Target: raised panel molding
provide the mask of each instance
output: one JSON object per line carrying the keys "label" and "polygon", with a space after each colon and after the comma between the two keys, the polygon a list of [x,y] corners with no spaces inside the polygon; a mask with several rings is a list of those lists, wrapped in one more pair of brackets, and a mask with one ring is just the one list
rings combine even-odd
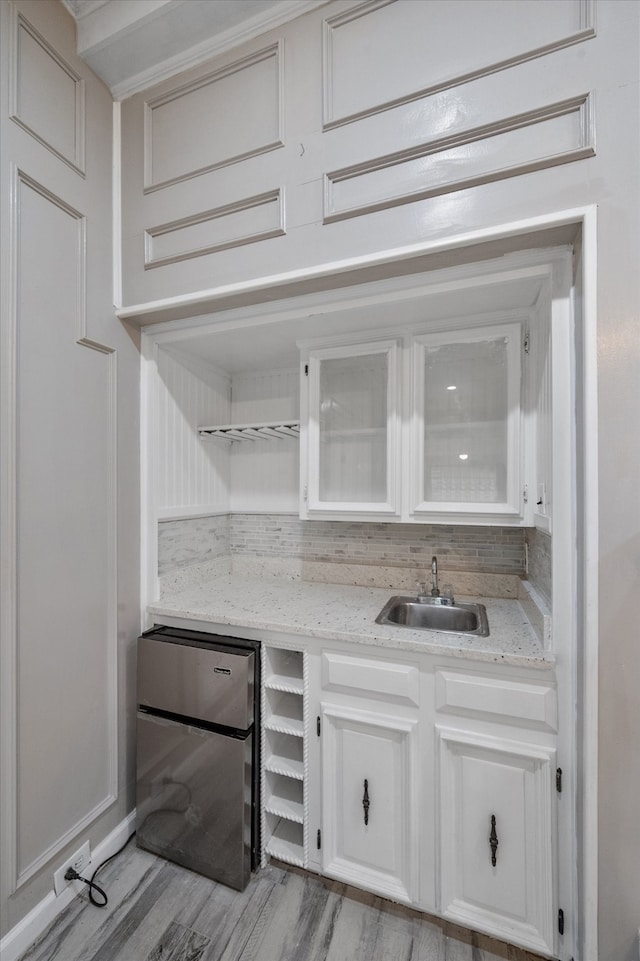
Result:
{"label": "raised panel molding", "polygon": [[[415,839],[419,836],[418,773],[418,720],[384,713],[375,713],[345,705],[339,706],[321,702],[323,749],[322,809],[323,813],[323,873],[382,894],[400,902],[415,903],[418,880],[418,868]],[[354,780],[347,789],[343,777],[348,772],[350,779],[360,776],[349,763],[349,755],[363,761],[369,782],[372,816],[380,798],[381,809],[388,817],[384,830],[379,825],[376,831],[373,823],[363,832],[360,826],[362,810],[355,802],[348,813],[343,800],[348,793],[353,801]],[[358,813],[358,832],[351,831],[355,808]],[[363,849],[364,834],[371,834],[365,853]],[[358,781],[356,798],[360,795],[362,781]],[[384,838],[386,851],[381,850],[380,838]],[[366,751],[358,751],[358,741],[361,747],[368,745]],[[372,773],[366,771],[370,760]]]}
{"label": "raised panel molding", "polygon": [[457,672],[438,670],[435,677],[436,710],[441,713],[461,714],[494,720],[500,719],[506,722],[538,727],[556,733],[558,726],[556,689],[548,684],[536,684],[504,678],[484,677]]}
{"label": "raised panel molding", "polygon": [[[86,335],[86,219],[84,215],[51,191],[21,170],[15,168],[14,186],[14,196],[17,202],[15,213],[13,242],[15,251],[19,251],[22,188],[30,189],[75,221],[77,231],[75,301],[75,325],[78,341]],[[13,301],[16,310],[19,314],[18,295],[18,281],[20,269],[20,262],[16,260],[16,271],[14,279],[14,296]]]}
{"label": "raised panel molding", "polygon": [[[12,47],[11,96],[10,116],[13,121],[57,157],[84,177],[85,171],[85,100],[84,81],[25,18],[12,7],[13,17],[12,23],[13,43]],[[42,109],[42,88],[47,88],[49,92],[46,109]]]}
{"label": "raised panel molding", "polygon": [[[441,867],[440,910],[443,916],[466,927],[482,930],[535,951],[555,956],[556,871],[553,853],[556,841],[555,819],[552,810],[552,780],[556,759],[555,750],[526,743],[477,734],[471,731],[455,731],[436,726],[438,755],[440,863]],[[492,867],[490,843],[490,813],[495,813],[498,838],[497,863]]]}
{"label": "raised panel molding", "polygon": [[[489,7],[477,0],[463,4],[465,0],[457,0],[460,9],[456,18],[451,18],[447,3],[443,21],[439,20],[438,4],[417,3],[412,0],[369,0],[323,22],[323,127],[328,129],[358,120],[489,75],[595,37],[595,0],[569,0],[555,5],[551,14],[545,0],[528,0],[527,4],[507,2]],[[401,14],[405,30],[400,43],[394,24]],[[509,43],[515,35],[528,41],[521,50]],[[512,31],[504,18],[517,16],[518,30]],[[384,9],[396,3],[402,6],[401,13]]]}
{"label": "raised panel molding", "polygon": [[580,96],[508,117],[474,128],[327,173],[324,179],[324,224],[500,180],[593,156],[595,152],[594,120],[591,93]]}
{"label": "raised panel molding", "polygon": [[282,60],[280,44],[276,43],[258,52],[148,101],[144,104],[144,192],[148,193],[216,169],[266,153],[284,145],[282,130]]}
{"label": "raised panel molding", "polygon": [[[118,724],[117,659],[117,480],[116,468],[117,412],[116,356],[114,350],[87,337],[85,294],[86,272],[86,216],[18,168],[13,166],[10,215],[12,255],[10,265],[8,313],[2,334],[2,345],[6,368],[2,393],[4,484],[3,526],[7,549],[2,578],[4,624],[13,627],[7,635],[14,640],[3,661],[3,693],[17,708],[16,721],[4,735],[12,784],[11,798],[12,844],[6,853],[15,889],[20,887],[117,800],[117,746]],[[106,597],[104,612],[106,725],[102,738],[104,749],[101,774],[105,795],[95,798],[101,788],[94,791],[94,803],[89,811],[38,850],[25,855],[20,849],[20,817],[25,805],[25,798],[18,804],[19,782],[24,773],[20,753],[21,728],[20,709],[21,696],[19,671],[25,652],[21,644],[22,625],[20,611],[28,585],[21,584],[18,544],[20,482],[19,469],[25,446],[20,387],[19,343],[24,336],[25,317],[22,290],[29,284],[24,255],[32,256],[33,247],[26,234],[25,212],[34,197],[53,208],[71,220],[71,230],[65,235],[69,245],[66,254],[69,272],[67,316],[72,334],[72,343],[104,356],[107,367],[103,369],[105,392],[100,398],[104,417],[104,520],[105,542],[103,591]],[[45,270],[36,271],[36,284],[54,283],[56,276],[56,267],[48,263]],[[29,394],[26,421],[33,420],[35,407],[34,398]],[[36,317],[34,321],[42,326],[56,319],[54,311],[51,317]],[[34,715],[28,727],[41,726],[43,715]],[[57,444],[56,438],[41,439],[48,446]],[[72,384],[60,387],[63,394],[73,390]],[[67,507],[60,504],[60,516],[67,517]],[[44,636],[38,644],[49,645],[52,639]],[[39,438],[30,435],[30,445],[38,445]],[[46,599],[38,597],[36,605],[46,605]],[[42,775],[43,790],[47,790],[44,769]],[[61,437],[68,426],[60,423]],[[39,230],[33,221],[30,230]],[[65,242],[60,229],[60,243]],[[78,725],[85,723],[79,715]]]}
{"label": "raised panel molding", "polygon": [[147,229],[144,234],[145,250],[144,269],[162,266],[283,235],[285,231],[283,197],[280,188],[158,226]]}
{"label": "raised panel molding", "polygon": [[325,651],[322,655],[322,686],[325,691],[347,692],[351,693],[358,692],[370,697],[416,706],[419,704],[419,671],[416,665],[343,654]]}

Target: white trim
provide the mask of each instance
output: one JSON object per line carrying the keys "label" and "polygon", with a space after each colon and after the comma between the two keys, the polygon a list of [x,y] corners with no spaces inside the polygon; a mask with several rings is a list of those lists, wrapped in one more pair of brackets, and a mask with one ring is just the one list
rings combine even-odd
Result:
{"label": "white trim", "polygon": [[[0,955],[3,961],[16,961],[33,943],[66,907],[74,900],[77,894],[71,884],[58,896],[52,891],[44,898],[0,940]],[[98,865],[117,852],[135,829],[135,809],[114,828],[111,832],[92,852],[92,862]]]}
{"label": "white trim", "polygon": [[[158,523],[176,520],[195,519],[195,518],[217,516],[224,516],[233,513],[229,510],[221,510],[219,506],[213,505],[209,506],[200,504],[192,506],[158,508],[157,513],[157,519]],[[245,512],[235,512],[238,513],[247,513]]]}
{"label": "white trim", "polygon": [[[118,319],[140,324],[162,323],[166,330],[166,322],[188,318],[215,311],[217,302],[263,291],[268,302],[278,298],[278,288],[283,288],[282,299],[292,296],[285,288],[300,282],[312,282],[352,271],[384,265],[400,264],[409,259],[457,250],[478,244],[509,239],[542,230],[582,223],[587,208],[572,208],[567,210],[517,221],[512,224],[486,227],[441,240],[424,242],[335,261],[311,268],[307,267],[219,286],[188,294],[127,306],[115,312]],[[353,285],[360,283],[354,276]]]}
{"label": "white trim", "polygon": [[595,205],[584,209],[582,220],[583,234],[583,397],[582,422],[583,512],[577,523],[584,525],[583,557],[577,573],[578,582],[582,581],[583,649],[582,715],[581,741],[578,745],[583,765],[581,792],[582,800],[582,834],[580,838],[582,886],[577,895],[581,909],[582,929],[578,941],[585,959],[597,958],[598,954],[598,659],[599,635],[598,628],[599,610],[598,593],[599,581],[598,448],[597,291],[597,209]]}
{"label": "white trim", "polygon": [[[330,314],[338,311],[391,302],[395,303],[422,297],[455,293],[465,290],[480,290],[495,284],[514,284],[520,281],[545,280],[549,273],[548,265],[554,260],[561,245],[538,247],[534,250],[520,250],[505,256],[504,250],[489,260],[473,261],[429,271],[426,264],[411,274],[401,274],[378,281],[361,282],[357,273],[353,274],[352,287],[347,285],[289,296],[290,291],[284,291],[281,299],[277,299],[277,291],[257,303],[254,296],[248,305],[222,305],[213,313],[192,315],[187,306],[178,318],[178,310],[167,312],[166,319],[144,325],[145,334],[154,334],[163,345],[178,341],[182,343],[211,331],[220,332],[306,318],[312,309],[314,314]],[[495,321],[495,314],[465,314],[465,319],[458,324],[454,319],[406,324],[407,332],[417,332],[439,329],[445,330],[471,322],[478,325]],[[343,337],[330,335],[321,337],[296,339],[297,346],[319,347],[327,343],[353,342],[355,334],[351,332]],[[397,324],[394,328],[377,327],[371,333],[373,340],[383,336],[397,336]],[[516,311],[530,310],[521,306],[502,310],[502,314],[508,319]]]}
{"label": "white trim", "polygon": [[157,464],[157,418],[158,342],[143,333],[140,345],[141,370],[140,385],[140,523],[141,527],[140,584],[140,625],[143,630],[146,626],[148,605],[159,596],[157,515],[156,490]]}
{"label": "white trim", "polygon": [[[91,810],[83,817],[72,825],[64,834],[59,837],[20,873],[15,882],[16,890],[24,884],[37,873],[61,851],[84,831],[88,830],[91,824],[111,807],[117,800],[117,795],[112,788],[112,793],[106,796]],[[111,749],[108,761],[109,775],[115,766],[113,752]]]}
{"label": "white trim", "polygon": [[[3,306],[0,330],[0,361],[1,365],[0,388],[0,523],[3,533],[3,552],[0,576],[0,750],[3,776],[0,782],[1,839],[3,855],[0,861],[3,891],[13,892],[17,873],[17,656],[17,394],[18,387],[17,350],[18,327],[17,323],[18,291],[17,284],[18,248],[15,242],[3,242],[1,252],[3,273],[6,280],[2,287]],[[12,241],[17,236],[19,179],[16,166],[12,164],[7,185],[7,235]]]}
{"label": "white trim", "polygon": [[114,102],[112,116],[112,232],[113,282],[113,304],[116,309],[122,308],[123,300],[122,249],[122,141],[121,108],[120,102]]}

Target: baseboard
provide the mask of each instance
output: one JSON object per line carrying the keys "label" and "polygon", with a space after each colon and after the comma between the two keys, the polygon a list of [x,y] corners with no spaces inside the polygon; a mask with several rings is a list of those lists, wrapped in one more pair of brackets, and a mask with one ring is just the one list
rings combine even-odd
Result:
{"label": "baseboard", "polygon": [[[16,961],[37,939],[60,913],[73,901],[77,894],[70,884],[58,897],[52,891],[44,898],[0,940],[0,956],[3,961]],[[92,861],[96,867],[118,851],[135,829],[135,809],[114,828],[112,832],[92,850]]]}

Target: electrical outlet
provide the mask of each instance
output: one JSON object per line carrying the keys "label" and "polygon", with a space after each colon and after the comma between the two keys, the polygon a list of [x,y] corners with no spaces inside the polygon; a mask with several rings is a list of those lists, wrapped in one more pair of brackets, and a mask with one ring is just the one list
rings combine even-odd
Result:
{"label": "electrical outlet", "polygon": [[85,842],[71,857],[67,858],[54,874],[54,890],[56,895],[60,895],[67,886],[72,883],[78,885],[82,882],[66,880],[65,876],[66,871],[71,868],[79,874],[85,872],[91,862],[91,855],[89,842]]}

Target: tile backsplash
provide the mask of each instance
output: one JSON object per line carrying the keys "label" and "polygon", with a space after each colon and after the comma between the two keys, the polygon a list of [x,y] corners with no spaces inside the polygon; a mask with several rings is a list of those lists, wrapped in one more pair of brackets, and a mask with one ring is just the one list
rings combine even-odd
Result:
{"label": "tile backsplash", "polygon": [[163,575],[228,558],[234,570],[267,576],[391,587],[401,590],[414,590],[416,580],[428,580],[432,555],[438,555],[441,587],[449,582],[457,593],[516,596],[520,578],[525,574],[525,532],[522,528],[328,521],[301,521],[297,516],[288,514],[231,514],[159,522],[159,575]]}
{"label": "tile backsplash", "polygon": [[230,548],[233,555],[249,554],[260,557],[287,555],[310,561],[328,563],[430,568],[431,558],[436,553],[443,569],[519,575],[524,574],[524,531],[517,528],[506,528],[326,521],[301,521],[298,517],[283,515],[238,514],[231,516],[230,533]]}
{"label": "tile backsplash", "polygon": [[162,576],[184,568],[202,564],[230,554],[230,516],[226,514],[172,520],[160,521],[158,525],[158,575]]}
{"label": "tile backsplash", "polygon": [[527,528],[525,538],[528,551],[528,579],[550,605],[552,600],[552,539],[550,534],[533,528]]}

